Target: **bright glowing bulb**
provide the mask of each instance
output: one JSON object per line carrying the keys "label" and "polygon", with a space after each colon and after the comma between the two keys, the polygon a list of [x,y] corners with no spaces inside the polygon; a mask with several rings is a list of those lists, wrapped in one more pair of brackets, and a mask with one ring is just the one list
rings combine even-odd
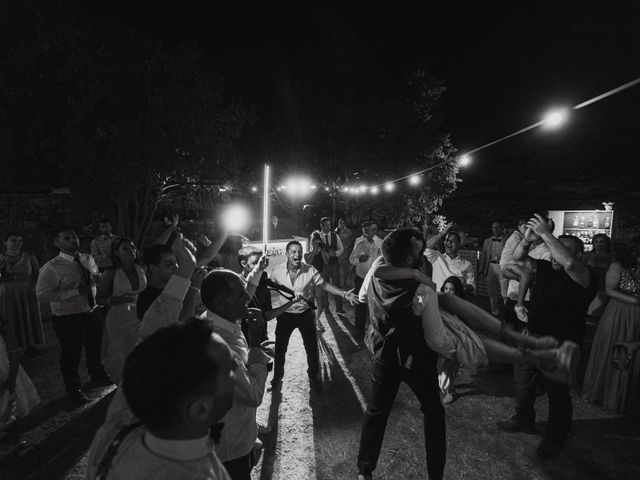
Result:
{"label": "bright glowing bulb", "polygon": [[249,210],[243,205],[235,204],[237,205],[230,205],[225,211],[223,215],[223,220],[226,228],[230,231],[240,231],[244,230],[248,227],[250,220]]}
{"label": "bright glowing bulb", "polygon": [[421,183],[421,179],[419,175],[411,175],[408,180],[409,184],[413,186],[416,186],[420,184]]}
{"label": "bright glowing bulb", "polygon": [[558,127],[564,123],[565,123],[568,117],[568,111],[565,109],[561,109],[559,110],[555,110],[548,113],[545,117],[543,121],[543,125],[548,128],[554,128]]}
{"label": "bright glowing bulb", "polygon": [[328,192],[330,190],[329,187],[325,187],[324,190]]}
{"label": "bright glowing bulb", "polygon": [[392,192],[395,188],[395,184],[391,182],[387,182],[384,187],[385,191],[390,192]]}
{"label": "bright glowing bulb", "polygon": [[461,167],[465,167],[471,164],[471,157],[468,155],[462,155],[458,160],[458,165]]}
{"label": "bright glowing bulb", "polygon": [[259,189],[255,186],[252,186],[251,189],[252,192],[257,192],[258,190]]}
{"label": "bright glowing bulb", "polygon": [[379,192],[379,188],[376,186],[374,186],[370,188],[370,193],[374,195],[377,195]]}
{"label": "bright glowing bulb", "polygon": [[287,190],[288,186],[287,188],[287,185],[281,185],[279,188],[278,186],[279,190]]}
{"label": "bright glowing bulb", "polygon": [[315,184],[311,184],[309,188],[312,190],[316,190],[317,186]]}

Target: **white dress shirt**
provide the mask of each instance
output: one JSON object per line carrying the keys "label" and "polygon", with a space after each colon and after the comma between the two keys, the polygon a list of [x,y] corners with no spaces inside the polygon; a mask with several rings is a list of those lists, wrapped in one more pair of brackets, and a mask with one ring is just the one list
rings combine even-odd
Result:
{"label": "white dress shirt", "polygon": [[262,402],[264,394],[267,375],[267,364],[271,358],[259,348],[249,348],[241,329],[240,322],[231,322],[207,310],[202,316],[213,323],[214,329],[228,344],[237,362],[237,367],[235,371],[236,381],[231,408],[225,415],[222,421],[225,425],[222,431],[220,441],[216,448],[218,456],[223,463],[247,455],[253,448],[257,435],[256,409]]}
{"label": "white dress shirt", "polygon": [[[292,281],[288,268],[288,262],[283,262],[274,268],[270,276],[271,279],[287,287],[297,293],[302,294],[305,298],[309,299],[315,296],[315,288],[325,283],[324,280],[318,271],[312,266],[302,262],[299,270]],[[305,312],[309,307],[306,302],[297,302],[290,306],[285,313],[295,313],[297,314]],[[280,295],[274,296],[274,309],[285,305],[289,300]]]}
{"label": "white dress shirt", "polygon": [[445,281],[448,277],[455,276],[461,279],[463,284],[470,285],[475,289],[475,274],[473,270],[473,266],[469,261],[462,259],[459,255],[454,258],[449,257],[446,253],[443,254],[436,250],[427,248],[424,253],[425,257],[429,260],[433,267],[432,279],[436,284],[437,290],[440,291]]}
{"label": "white dress shirt", "polygon": [[[58,316],[85,313],[91,311],[88,295],[80,294],[78,288],[85,283],[85,277],[80,265],[74,260],[75,256],[61,253],[45,264],[40,270],[36,287],[36,296],[40,302],[49,302],[52,314]],[[79,260],[83,267],[93,276],[97,276],[99,273],[97,265],[91,255],[79,252]],[[92,284],[91,288],[94,299],[96,292],[96,287]]]}
{"label": "white dress shirt", "polygon": [[[375,259],[381,255],[381,250],[379,245],[374,241],[376,240],[369,241],[363,236],[357,239],[355,243],[349,259],[351,264],[356,267],[356,275],[359,277],[364,279],[369,271]],[[367,255],[369,256],[368,260],[364,262],[360,262],[359,257],[362,255]]]}
{"label": "white dress shirt", "polygon": [[[108,479],[113,480],[141,480],[151,478],[162,480],[184,479],[203,480],[232,480],[216,454],[214,443],[208,436],[196,439],[184,440],[168,440],[155,437],[143,425],[136,428],[125,437],[112,461]],[[89,480],[95,479],[100,464],[112,442],[120,431],[137,421],[127,404],[122,388],[119,388],[107,412],[105,423],[97,432],[90,448],[86,475]],[[177,322],[190,281],[174,275],[147,311],[141,323],[139,337],[140,341],[159,329]]]}
{"label": "white dress shirt", "polygon": [[336,240],[336,257],[339,257],[343,253],[344,249],[340,236],[334,232],[325,232],[327,233],[321,231],[320,233],[323,241],[326,247],[329,247],[333,238],[337,239]]}

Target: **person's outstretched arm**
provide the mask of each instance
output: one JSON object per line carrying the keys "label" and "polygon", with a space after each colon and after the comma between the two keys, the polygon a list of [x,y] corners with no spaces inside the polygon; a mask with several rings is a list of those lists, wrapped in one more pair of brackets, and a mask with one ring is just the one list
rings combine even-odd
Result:
{"label": "person's outstretched arm", "polygon": [[591,273],[587,265],[581,261],[578,257],[557,238],[553,235],[550,224],[539,214],[535,214],[529,221],[528,224],[535,234],[538,235],[549,249],[551,256],[556,262],[560,264],[567,274],[578,284],[586,288],[589,284],[591,280]]}

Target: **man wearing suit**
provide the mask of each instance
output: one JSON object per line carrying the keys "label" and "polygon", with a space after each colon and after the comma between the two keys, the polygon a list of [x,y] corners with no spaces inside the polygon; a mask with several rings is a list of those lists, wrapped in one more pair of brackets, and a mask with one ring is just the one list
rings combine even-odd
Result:
{"label": "man wearing suit", "polygon": [[491,311],[493,315],[498,316],[502,308],[506,294],[506,282],[500,275],[499,261],[505,241],[503,234],[503,228],[499,222],[495,221],[492,224],[493,236],[485,239],[480,257],[479,272],[485,278],[490,299]]}

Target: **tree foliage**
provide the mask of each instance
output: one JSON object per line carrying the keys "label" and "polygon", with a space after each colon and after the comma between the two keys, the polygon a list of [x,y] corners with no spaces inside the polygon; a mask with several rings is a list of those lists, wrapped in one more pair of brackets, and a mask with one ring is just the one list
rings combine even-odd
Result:
{"label": "tree foliage", "polygon": [[[90,22],[54,4],[42,9],[30,3],[14,1],[4,17],[2,69],[11,73],[3,81],[2,111],[4,124],[10,125],[1,145],[3,157],[35,168],[24,169],[10,179],[13,189],[22,185],[47,184],[91,191],[105,209],[108,205],[117,215],[120,230],[141,241],[160,201],[168,201],[177,193],[194,193],[180,186],[203,182],[196,195],[219,195],[219,186],[234,184],[240,163],[235,145],[244,127],[254,118],[251,110],[239,102],[227,100],[224,95],[222,78],[214,68],[205,64],[197,48],[190,44],[174,49],[167,49],[133,31],[123,29],[108,19]],[[52,174],[41,178],[43,171]]]}

